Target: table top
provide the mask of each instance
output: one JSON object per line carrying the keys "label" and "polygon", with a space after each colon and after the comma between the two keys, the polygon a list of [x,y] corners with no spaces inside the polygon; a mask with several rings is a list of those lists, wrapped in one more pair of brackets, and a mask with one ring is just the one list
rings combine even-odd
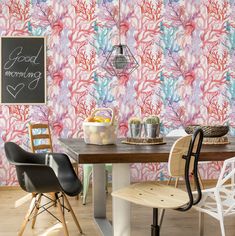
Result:
{"label": "table top", "polygon": [[[174,142],[178,137],[164,137],[164,141],[167,144],[157,145],[137,145],[123,144],[121,139],[118,139],[117,143],[112,145],[104,145],[100,146],[98,145],[86,144],[83,139],[65,138],[67,139],[61,138],[59,140],[61,143],[67,150],[78,158],[78,162],[83,164],[90,163],[96,164],[97,163],[137,163],[160,162],[167,162],[170,150]],[[229,137],[230,144],[222,145],[203,145],[201,150],[200,161],[222,161],[231,157],[235,156],[235,137]]]}

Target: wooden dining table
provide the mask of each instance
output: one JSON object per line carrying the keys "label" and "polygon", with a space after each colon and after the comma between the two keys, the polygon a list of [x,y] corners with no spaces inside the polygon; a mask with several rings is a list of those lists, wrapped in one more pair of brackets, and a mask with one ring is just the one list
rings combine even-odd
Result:
{"label": "wooden dining table", "polygon": [[[112,172],[112,187],[113,191],[126,186],[130,184],[130,163],[144,163],[167,162],[170,150],[177,137],[164,137],[164,144],[160,145],[131,145],[122,143],[123,139],[119,139],[116,144],[99,146],[99,145],[86,144],[83,139],[67,138],[60,138],[59,140],[62,145],[70,156],[72,158],[79,164],[93,164],[93,191],[92,195],[93,207],[93,216],[102,235],[109,236],[130,236],[130,204],[124,200],[113,198],[112,205],[112,226],[106,217],[106,206],[105,175],[105,163],[113,163]],[[229,137],[229,144],[207,145],[203,145],[201,150],[200,161],[222,161],[231,157],[235,156],[235,137]]]}

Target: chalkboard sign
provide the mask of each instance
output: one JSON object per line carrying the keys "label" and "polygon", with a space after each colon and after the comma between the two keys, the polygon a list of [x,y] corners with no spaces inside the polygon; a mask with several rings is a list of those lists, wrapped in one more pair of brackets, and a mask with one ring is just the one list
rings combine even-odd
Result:
{"label": "chalkboard sign", "polygon": [[45,37],[1,37],[1,64],[0,62],[1,72],[0,78],[1,86],[1,103],[12,104],[44,104],[46,101],[46,59],[45,61],[46,53],[46,48]]}

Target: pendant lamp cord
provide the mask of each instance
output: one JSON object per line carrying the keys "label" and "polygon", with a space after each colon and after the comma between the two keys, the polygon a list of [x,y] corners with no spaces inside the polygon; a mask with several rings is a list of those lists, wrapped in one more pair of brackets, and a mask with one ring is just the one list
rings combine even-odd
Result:
{"label": "pendant lamp cord", "polygon": [[119,43],[121,46],[121,0],[119,0],[119,21],[118,25],[119,29]]}

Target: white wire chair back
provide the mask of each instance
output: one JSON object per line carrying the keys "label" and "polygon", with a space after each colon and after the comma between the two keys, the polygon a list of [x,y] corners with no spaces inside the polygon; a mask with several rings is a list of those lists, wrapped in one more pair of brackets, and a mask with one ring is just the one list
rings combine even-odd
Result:
{"label": "white wire chair back", "polygon": [[224,216],[235,214],[235,185],[234,181],[235,177],[235,157],[225,160],[223,166],[214,191],[216,202],[217,200],[217,209],[216,209],[219,213],[221,210],[221,214]]}
{"label": "white wire chair back", "polygon": [[201,202],[199,202],[198,206],[195,206],[196,210],[203,211],[217,219],[221,221],[223,221],[223,217],[230,215],[235,214],[235,185],[234,181],[235,177],[235,157],[225,160],[219,177],[217,183],[215,187],[211,189],[207,189],[203,191],[203,194]]}
{"label": "white wire chair back", "polygon": [[222,169],[217,182],[216,188],[218,188],[218,189],[223,186],[226,182],[230,180],[231,181],[231,185],[234,184],[235,170],[235,157],[233,157],[224,161]]}

